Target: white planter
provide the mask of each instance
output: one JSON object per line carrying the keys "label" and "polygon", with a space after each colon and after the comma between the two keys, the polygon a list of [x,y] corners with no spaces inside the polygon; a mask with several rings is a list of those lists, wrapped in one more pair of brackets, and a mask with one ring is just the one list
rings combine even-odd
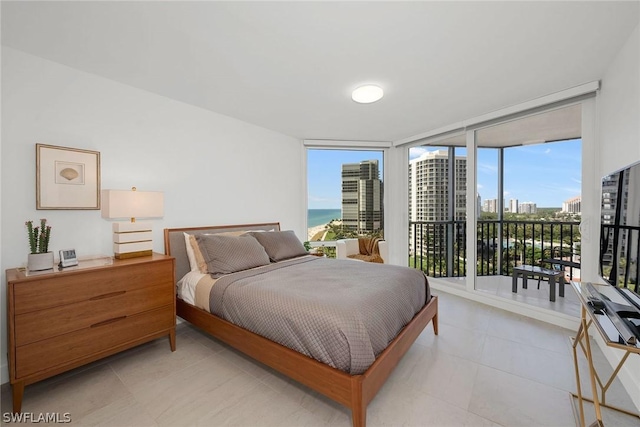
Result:
{"label": "white planter", "polygon": [[29,271],[37,271],[44,270],[53,269],[54,259],[53,252],[46,252],[48,253],[30,254],[28,256],[28,260],[27,267]]}

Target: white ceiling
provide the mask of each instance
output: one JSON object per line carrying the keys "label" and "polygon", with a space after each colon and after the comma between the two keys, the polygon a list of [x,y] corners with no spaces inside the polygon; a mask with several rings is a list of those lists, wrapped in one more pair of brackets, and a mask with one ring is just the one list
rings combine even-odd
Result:
{"label": "white ceiling", "polygon": [[[91,73],[303,139],[395,141],[502,108],[602,78],[604,72],[640,20],[639,1],[505,2],[143,2],[2,2],[2,44]],[[377,103],[366,105],[355,104],[350,98],[350,91],[362,83],[376,83],[385,88],[385,97]]]}

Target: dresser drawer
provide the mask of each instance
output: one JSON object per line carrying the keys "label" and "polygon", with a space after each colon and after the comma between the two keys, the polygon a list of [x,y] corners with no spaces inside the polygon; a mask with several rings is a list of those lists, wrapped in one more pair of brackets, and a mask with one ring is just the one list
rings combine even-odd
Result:
{"label": "dresser drawer", "polygon": [[16,348],[16,377],[20,378],[41,371],[72,362],[77,359],[84,358],[164,330],[168,330],[174,327],[175,323],[174,306],[172,304],[161,308],[128,317],[115,318],[97,325],[52,338],[21,346]]}
{"label": "dresser drawer", "polygon": [[109,319],[124,316],[129,316],[173,303],[173,288],[168,286],[160,285],[158,286],[115,292],[95,297],[82,302],[22,314],[15,316],[16,345],[19,346],[86,328]]}
{"label": "dresser drawer", "polygon": [[171,259],[162,261],[74,272],[56,277],[49,277],[19,284],[14,287],[14,311],[16,315],[84,301],[112,293],[162,285],[173,288],[173,263]]}

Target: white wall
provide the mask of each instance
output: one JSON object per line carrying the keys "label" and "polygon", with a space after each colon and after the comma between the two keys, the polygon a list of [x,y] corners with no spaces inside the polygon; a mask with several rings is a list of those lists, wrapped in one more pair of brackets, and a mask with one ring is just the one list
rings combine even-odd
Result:
{"label": "white wall", "polygon": [[[598,99],[598,121],[599,161],[598,168],[601,176],[611,173],[627,165],[640,161],[640,27],[636,27],[630,38],[618,54],[603,77],[600,95]],[[630,356],[624,367],[624,373],[621,377],[637,407],[640,408],[640,358]],[[622,352],[604,348],[603,349],[608,358],[616,363],[622,356]],[[598,192],[601,184],[597,182]],[[598,239],[593,240],[598,244]]]}
{"label": "white wall", "polygon": [[[26,261],[28,247],[24,222],[46,217],[52,226],[51,250],[74,247],[80,255],[111,254],[111,223],[101,219],[99,210],[39,211],[35,209],[35,144],[40,143],[94,150],[101,152],[102,189],[127,189],[134,185],[141,190],[163,190],[165,197],[164,219],[154,220],[154,251],[163,252],[163,227],[214,225],[279,221],[283,229],[294,229],[300,238],[306,237],[306,211],[300,197],[304,189],[302,165],[303,148],[301,141],[275,132],[73,69],[9,48],[2,48],[2,73],[1,246],[0,269],[2,273],[0,316],[4,325],[6,317],[6,269],[23,265]],[[6,328],[2,327],[2,383],[8,380],[6,352]]]}

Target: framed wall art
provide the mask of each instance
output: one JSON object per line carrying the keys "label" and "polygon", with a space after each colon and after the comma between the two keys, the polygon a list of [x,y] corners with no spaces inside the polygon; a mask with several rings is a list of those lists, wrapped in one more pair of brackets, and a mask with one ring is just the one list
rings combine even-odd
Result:
{"label": "framed wall art", "polygon": [[76,209],[96,210],[100,209],[100,152],[41,144],[36,144],[36,209],[42,210],[65,209],[69,210]]}

